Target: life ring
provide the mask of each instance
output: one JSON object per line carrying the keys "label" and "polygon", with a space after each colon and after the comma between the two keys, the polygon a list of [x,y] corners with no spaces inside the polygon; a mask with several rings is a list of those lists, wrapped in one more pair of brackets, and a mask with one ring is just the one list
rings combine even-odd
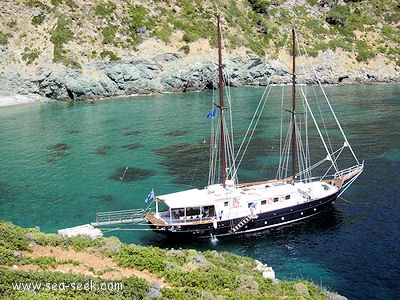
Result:
{"label": "life ring", "polygon": [[236,208],[239,207],[239,203],[240,204],[238,200],[236,198],[233,202],[233,206]]}
{"label": "life ring", "polygon": [[273,201],[272,198],[268,198],[267,202],[268,204],[272,204]]}
{"label": "life ring", "polygon": [[282,203],[285,199],[285,196],[280,196],[280,200]]}

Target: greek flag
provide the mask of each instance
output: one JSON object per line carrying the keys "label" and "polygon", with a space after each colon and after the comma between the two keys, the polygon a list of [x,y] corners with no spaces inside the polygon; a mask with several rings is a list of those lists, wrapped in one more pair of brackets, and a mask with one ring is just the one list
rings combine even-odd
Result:
{"label": "greek flag", "polygon": [[150,190],[152,191],[150,192],[145,200],[145,203],[147,203],[152,200],[154,200],[154,190]]}
{"label": "greek flag", "polygon": [[206,115],[206,117],[208,120],[216,116],[216,111],[217,111],[215,107],[213,110],[214,111],[212,111]]}

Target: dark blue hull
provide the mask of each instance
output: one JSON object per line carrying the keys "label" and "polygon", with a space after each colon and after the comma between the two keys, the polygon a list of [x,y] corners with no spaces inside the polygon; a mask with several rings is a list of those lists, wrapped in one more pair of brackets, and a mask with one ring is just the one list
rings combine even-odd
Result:
{"label": "dark blue hull", "polygon": [[208,222],[191,224],[182,224],[178,226],[174,226],[170,225],[166,226],[161,226],[149,225],[154,231],[165,234],[173,238],[180,238],[184,236],[198,237],[222,236],[255,232],[286,225],[295,222],[309,218],[329,208],[335,201],[339,192],[340,191],[327,197],[288,207],[262,213],[249,217],[220,221],[216,224],[212,222]]}

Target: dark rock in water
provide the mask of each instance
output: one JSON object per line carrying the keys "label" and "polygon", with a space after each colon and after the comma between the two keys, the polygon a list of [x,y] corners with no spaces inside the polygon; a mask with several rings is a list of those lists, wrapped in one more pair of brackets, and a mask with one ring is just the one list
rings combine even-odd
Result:
{"label": "dark rock in water", "polygon": [[164,159],[161,164],[168,167],[168,173],[176,178],[175,182],[188,185],[201,187],[206,185],[208,177],[209,143],[200,143],[197,145],[193,145],[184,143],[162,148],[155,149],[154,152],[164,157]]}
{"label": "dark rock in water", "polygon": [[188,131],[180,130],[173,130],[175,131],[170,131],[163,134],[166,136],[182,136],[186,134],[187,132]]}
{"label": "dark rock in water", "polygon": [[71,148],[68,144],[62,143],[60,143],[53,146],[49,146],[47,149],[49,150],[56,151],[62,151],[67,150]]}
{"label": "dark rock in water", "polygon": [[56,162],[56,159],[64,157],[68,155],[67,151],[66,153],[65,151],[71,148],[68,144],[62,143],[57,144],[52,146],[49,146],[47,149],[51,151],[47,156],[48,157],[47,162],[52,163]]}
{"label": "dark rock in water", "polygon": [[71,130],[67,132],[70,134],[76,134],[80,132],[77,130]]}
{"label": "dark rock in water", "polygon": [[139,144],[130,144],[122,146],[122,148],[126,149],[133,150],[140,148],[142,146]]}
{"label": "dark rock in water", "polygon": [[60,151],[56,151],[51,153],[47,156],[51,159],[52,158],[61,158],[69,155],[67,154],[69,153],[67,153]]}
{"label": "dark rock in water", "polygon": [[134,136],[140,134],[140,132],[138,131],[127,131],[129,132],[125,132],[124,135],[127,136]]}
{"label": "dark rock in water", "polygon": [[126,181],[124,182],[130,181],[134,181],[144,179],[154,175],[154,171],[137,168],[126,167],[123,167],[116,169],[113,175],[109,176],[109,180],[110,179],[118,181]]}
{"label": "dark rock in water", "polygon": [[103,202],[111,202],[113,201],[113,197],[112,194],[105,194],[101,195],[98,195],[90,197],[93,199],[97,199]]}
{"label": "dark rock in water", "polygon": [[111,146],[103,146],[96,149],[96,154],[101,155],[106,155],[111,148]]}

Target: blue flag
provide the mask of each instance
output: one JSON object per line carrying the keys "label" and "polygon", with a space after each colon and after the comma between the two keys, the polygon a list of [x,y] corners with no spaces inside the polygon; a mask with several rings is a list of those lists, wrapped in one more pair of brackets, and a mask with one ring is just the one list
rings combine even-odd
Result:
{"label": "blue flag", "polygon": [[211,110],[210,114],[209,112],[206,117],[208,120],[216,116],[216,113],[217,111],[215,107],[212,112]]}
{"label": "blue flag", "polygon": [[148,195],[146,199],[145,198],[145,203],[147,203],[152,200],[154,200],[154,191],[152,190]]}

